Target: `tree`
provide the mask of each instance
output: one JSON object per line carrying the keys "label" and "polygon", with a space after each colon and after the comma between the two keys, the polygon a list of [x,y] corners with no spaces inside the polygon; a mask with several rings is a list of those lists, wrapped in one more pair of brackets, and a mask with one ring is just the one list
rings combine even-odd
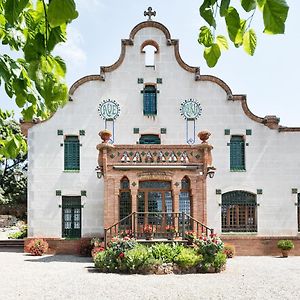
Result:
{"label": "tree", "polygon": [[[68,98],[68,90],[64,80],[66,71],[66,66],[62,59],[58,56],[54,56],[51,54],[57,44],[66,41],[66,25],[78,16],[76,9],[74,0],[39,0],[35,1],[29,0],[0,0],[0,39],[3,45],[9,46],[11,50],[15,50],[22,57],[15,59],[4,53],[0,53],[0,82],[4,82],[5,91],[9,97],[14,99],[18,107],[22,108],[22,114],[25,120],[31,120],[34,116],[43,118],[47,118],[52,112],[56,111],[58,107],[66,102]],[[35,6],[32,2],[36,2]]]}
{"label": "tree", "polygon": [[[262,12],[264,27],[263,32],[267,34],[283,34],[285,30],[285,22],[287,18],[289,8],[285,0],[240,0],[241,7],[237,9],[231,5],[234,0],[203,0],[199,10],[201,18],[210,26],[201,26],[198,41],[200,45],[204,46],[204,51],[203,55],[209,67],[214,67],[221,55],[221,50],[227,50],[229,47],[227,39],[224,35],[216,35],[217,25],[220,25],[221,20],[225,21],[227,31],[230,41],[235,47],[239,47],[243,46],[244,50],[253,57],[257,43],[257,39],[256,34],[253,28],[250,27],[255,13],[259,10]],[[246,18],[240,18],[242,13],[246,15]]]}
{"label": "tree", "polygon": [[[0,120],[0,140],[1,144],[0,149],[0,170],[0,203],[9,205],[18,203],[19,204],[26,204],[27,196],[27,178],[26,174],[27,168],[27,151],[26,144],[20,131],[20,126],[13,118],[13,114],[8,112],[3,112],[0,110],[1,115]],[[15,177],[16,171],[20,172],[20,177],[17,181]]]}

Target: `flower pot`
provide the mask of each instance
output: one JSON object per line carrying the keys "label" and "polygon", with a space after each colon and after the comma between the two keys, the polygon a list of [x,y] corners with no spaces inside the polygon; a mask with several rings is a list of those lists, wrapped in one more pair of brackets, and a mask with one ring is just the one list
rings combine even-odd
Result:
{"label": "flower pot", "polygon": [[282,257],[287,258],[289,253],[289,250],[283,250],[282,248],[281,253],[282,251]]}
{"label": "flower pot", "polygon": [[175,237],[175,233],[173,232],[168,232],[167,235],[167,239],[169,240],[173,240]]}
{"label": "flower pot", "polygon": [[153,238],[153,234],[151,233],[146,233],[145,235],[145,239],[148,240],[152,240]]}

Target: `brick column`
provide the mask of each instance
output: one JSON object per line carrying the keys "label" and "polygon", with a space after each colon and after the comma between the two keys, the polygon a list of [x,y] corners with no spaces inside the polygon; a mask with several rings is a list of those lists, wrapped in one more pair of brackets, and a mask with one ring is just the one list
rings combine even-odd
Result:
{"label": "brick column", "polygon": [[111,197],[112,194],[113,196],[115,192],[114,183],[114,179],[112,178],[105,178],[104,181],[104,227],[106,228],[110,226],[114,223],[115,213],[115,205],[114,201],[111,201],[113,197]]}
{"label": "brick column", "polygon": [[[173,184],[173,190],[172,188],[173,196],[173,212],[178,213],[179,211],[179,197],[181,185],[180,183],[178,186]],[[178,214],[176,219],[175,217],[174,224],[175,228],[178,229],[179,221],[179,216]]]}

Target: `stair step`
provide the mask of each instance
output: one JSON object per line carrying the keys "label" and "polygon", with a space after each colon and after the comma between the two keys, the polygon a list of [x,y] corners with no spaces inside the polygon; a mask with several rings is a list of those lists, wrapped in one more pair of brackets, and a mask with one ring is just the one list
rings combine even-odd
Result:
{"label": "stair step", "polygon": [[22,239],[9,239],[7,240],[0,240],[0,248],[19,247],[20,248],[24,247],[24,240]]}

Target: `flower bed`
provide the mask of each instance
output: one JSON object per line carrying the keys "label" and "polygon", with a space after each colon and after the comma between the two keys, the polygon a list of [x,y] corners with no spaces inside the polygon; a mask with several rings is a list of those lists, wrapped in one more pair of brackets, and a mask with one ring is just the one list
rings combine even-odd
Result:
{"label": "flower bed", "polygon": [[196,239],[192,246],[186,246],[176,243],[169,244],[163,243],[158,243],[150,246],[146,246],[138,243],[135,239],[127,236],[123,237],[114,237],[108,245],[106,251],[102,248],[93,255],[95,266],[100,272],[132,273],[151,274],[165,274],[176,273],[174,274],[191,273],[220,272],[225,269],[226,261],[226,256],[223,252],[223,243],[217,236],[213,235],[209,237],[203,237]]}

